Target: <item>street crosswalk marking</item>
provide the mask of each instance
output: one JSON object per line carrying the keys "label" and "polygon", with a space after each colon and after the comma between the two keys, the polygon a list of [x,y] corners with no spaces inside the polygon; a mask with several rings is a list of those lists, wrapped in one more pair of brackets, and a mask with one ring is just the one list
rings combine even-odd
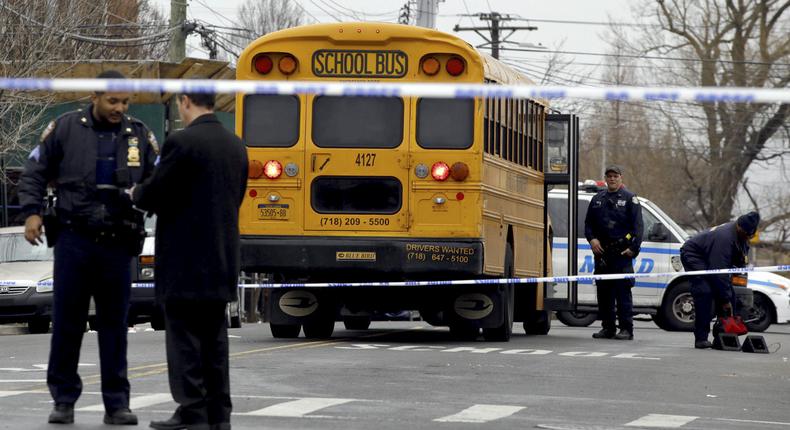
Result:
{"label": "street crosswalk marking", "polygon": [[236,415],[249,416],[289,417],[301,417],[321,409],[350,402],[356,399],[328,398],[301,398],[296,400],[281,403],[257,410],[244,413],[239,413]]}
{"label": "street crosswalk marking", "polygon": [[477,404],[458,413],[432,420],[438,422],[452,422],[475,423],[483,423],[506,417],[514,414],[525,408],[520,406],[494,405]]}
{"label": "street crosswalk marking", "polygon": [[27,391],[0,391],[0,398],[5,397],[13,396],[15,395],[27,393]]}
{"label": "street crosswalk marking", "polygon": [[[130,409],[135,410],[158,404],[165,403],[172,401],[172,396],[168,393],[157,393],[148,395],[134,396],[130,398]],[[77,409],[77,411],[92,411],[97,412],[105,409],[103,404],[98,404]]]}
{"label": "street crosswalk marking", "polygon": [[626,426],[643,427],[672,428],[678,428],[699,418],[695,416],[667,415],[661,414],[649,414],[626,424]]}

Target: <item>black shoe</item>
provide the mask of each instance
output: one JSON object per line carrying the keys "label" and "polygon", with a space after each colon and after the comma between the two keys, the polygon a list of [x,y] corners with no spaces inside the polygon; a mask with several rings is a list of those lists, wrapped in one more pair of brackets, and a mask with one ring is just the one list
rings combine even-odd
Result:
{"label": "black shoe", "polygon": [[229,422],[224,422],[222,423],[218,423],[210,424],[210,430],[230,430],[231,426]]}
{"label": "black shoe", "polygon": [[72,424],[74,421],[74,408],[73,404],[61,403],[56,403],[53,409],[48,418],[48,423],[57,424]]}
{"label": "black shoe", "polygon": [[707,349],[713,347],[712,343],[706,340],[702,340],[704,341],[695,341],[694,347],[697,349]]}
{"label": "black shoe", "polygon": [[131,412],[128,408],[124,408],[113,411],[112,413],[109,412],[105,413],[103,421],[105,424],[112,425],[137,425],[138,421],[137,416]]}
{"label": "black shoe", "polygon": [[603,329],[598,332],[593,334],[592,337],[596,339],[603,339],[601,338],[611,339],[615,337],[615,333],[614,330],[611,330]]}
{"label": "black shoe", "polygon": [[614,337],[615,339],[620,340],[633,340],[633,334],[632,330],[625,329],[621,329]]}
{"label": "black shoe", "polygon": [[188,425],[183,422],[180,416],[176,414],[167,420],[159,421],[151,421],[149,425],[152,428],[158,430],[176,430],[187,429]]}

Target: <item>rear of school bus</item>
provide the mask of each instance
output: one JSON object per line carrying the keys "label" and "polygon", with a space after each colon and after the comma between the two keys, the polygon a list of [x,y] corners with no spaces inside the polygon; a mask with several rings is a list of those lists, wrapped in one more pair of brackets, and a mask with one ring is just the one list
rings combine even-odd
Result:
{"label": "rear of school bus", "polygon": [[[484,229],[482,121],[482,101],[467,99],[427,99],[394,96],[342,97],[306,93],[298,95],[238,95],[236,129],[248,147],[250,166],[248,191],[241,210],[242,270],[248,273],[266,273],[272,281],[287,283],[465,279],[505,275],[504,235],[497,230]],[[281,81],[294,80],[321,83],[334,81],[387,82],[483,83],[484,65],[480,55],[466,43],[450,35],[423,28],[379,23],[339,23],[306,26],[272,33],[253,42],[238,58],[237,80]],[[512,294],[497,286],[464,286],[386,287],[282,288],[264,290],[264,315],[275,337],[297,337],[302,327],[307,337],[329,337],[338,315],[351,327],[362,328],[369,324],[371,313],[414,309],[431,324],[450,326],[456,333],[469,334],[484,328],[492,339],[509,337],[513,313]],[[497,248],[488,262],[488,248]]]}

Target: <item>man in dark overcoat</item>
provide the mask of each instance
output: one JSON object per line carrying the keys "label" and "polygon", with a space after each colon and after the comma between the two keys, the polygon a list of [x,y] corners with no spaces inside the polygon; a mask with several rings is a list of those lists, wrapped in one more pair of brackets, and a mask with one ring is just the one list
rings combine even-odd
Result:
{"label": "man in dark overcoat", "polygon": [[132,196],[136,206],[157,214],[155,252],[155,289],[157,301],[164,306],[169,383],[174,400],[180,405],[169,420],[151,422],[151,427],[158,429],[230,429],[231,402],[228,365],[229,357],[225,311],[227,303],[237,299],[240,245],[239,230],[239,210],[246,188],[248,163],[245,146],[239,138],[223,127],[213,112],[214,94],[183,94],[178,96],[179,113],[186,128],[169,136],[162,147],[161,158],[151,178],[133,189]]}

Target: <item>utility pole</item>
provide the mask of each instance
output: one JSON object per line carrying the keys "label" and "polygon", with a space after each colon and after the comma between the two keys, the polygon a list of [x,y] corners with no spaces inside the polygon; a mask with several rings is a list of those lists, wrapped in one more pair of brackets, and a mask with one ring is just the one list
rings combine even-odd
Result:
{"label": "utility pole", "polygon": [[[484,39],[487,43],[477,46],[480,48],[491,45],[491,55],[498,60],[500,44],[504,42],[518,30],[522,30],[533,31],[539,28],[535,26],[503,26],[499,23],[503,21],[509,21],[519,19],[510,16],[509,14],[501,14],[497,12],[491,12],[489,13],[480,13],[472,15],[477,17],[483,21],[491,21],[491,25],[484,27],[461,27],[457,24],[454,28],[454,32],[467,31],[474,31]],[[481,30],[490,30],[490,38],[481,32]],[[500,37],[502,31],[509,31],[509,33],[503,37]]]}
{"label": "utility pole", "polygon": [[436,18],[438,11],[438,4],[440,0],[417,0],[417,10],[416,25],[428,28],[436,28]]}
{"label": "utility pole", "polygon": [[187,9],[187,0],[170,0],[170,27],[180,27],[172,33],[169,54],[169,61],[173,63],[180,63],[186,56],[186,41],[187,31],[186,27]]}

